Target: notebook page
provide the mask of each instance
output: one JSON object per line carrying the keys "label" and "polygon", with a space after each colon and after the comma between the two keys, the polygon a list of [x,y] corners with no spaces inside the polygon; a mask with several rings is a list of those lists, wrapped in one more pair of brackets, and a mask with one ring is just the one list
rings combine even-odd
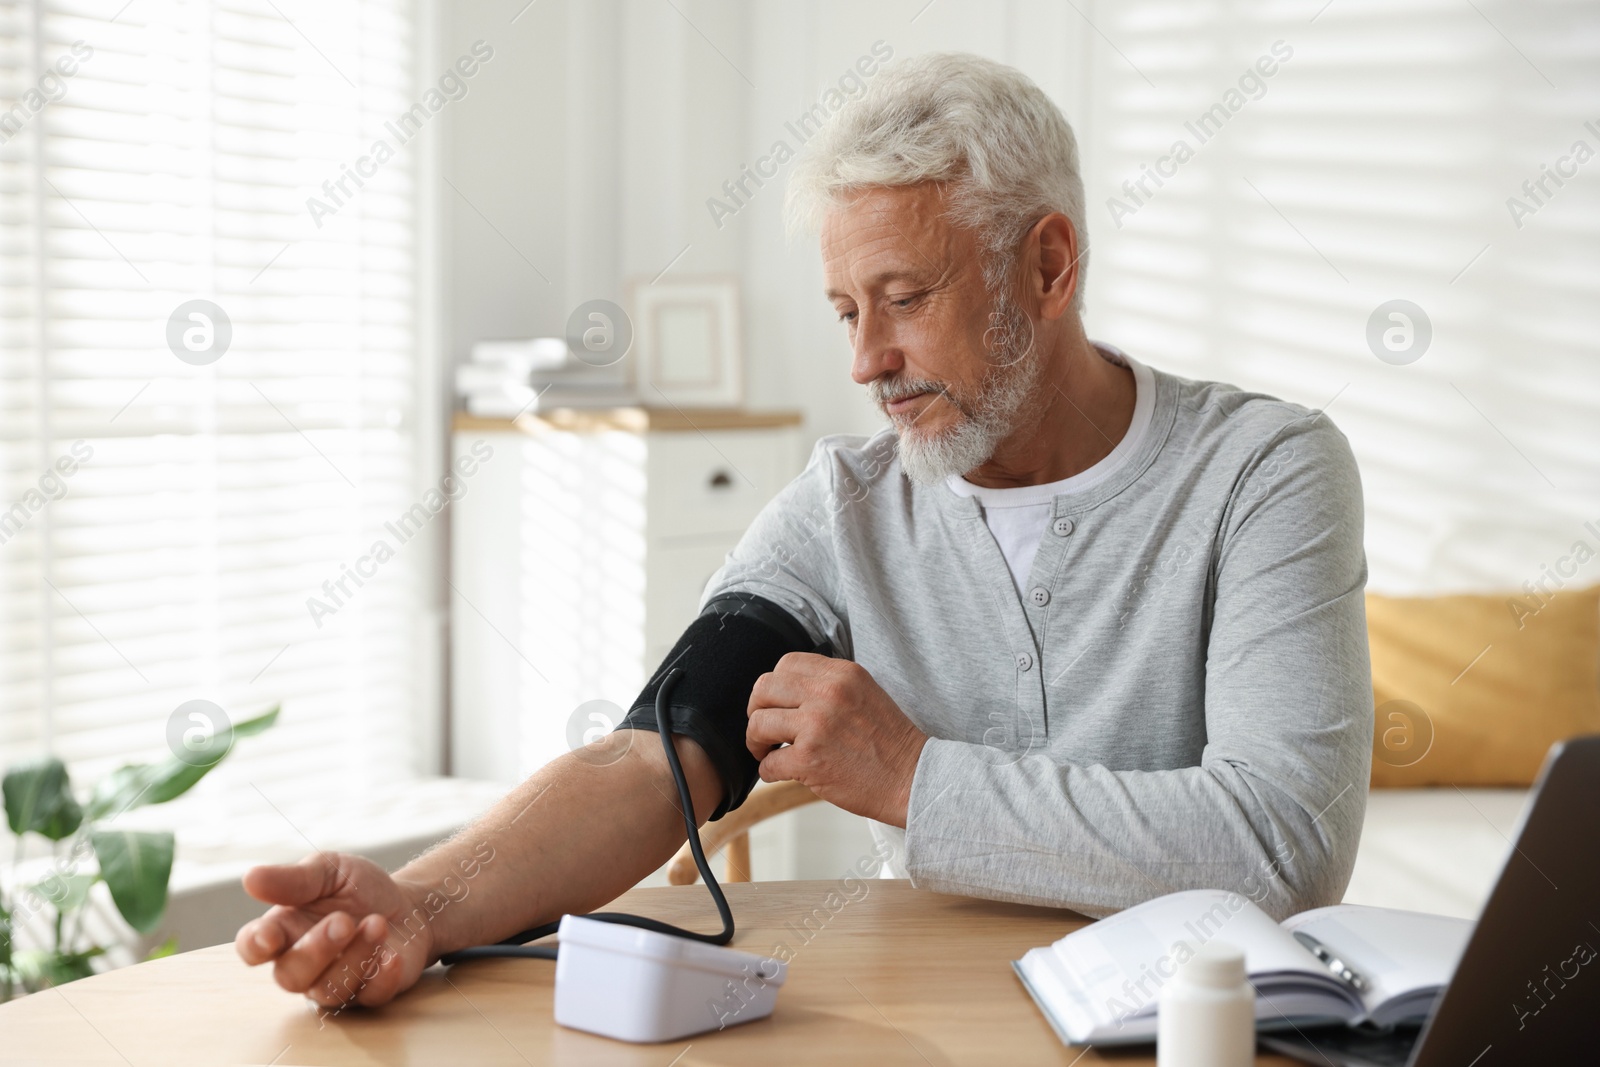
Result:
{"label": "notebook page", "polygon": [[1289,932],[1304,931],[1324,944],[1366,979],[1370,986],[1362,998],[1369,1015],[1378,1015],[1384,1003],[1444,986],[1454,972],[1475,924],[1469,920],[1421,913],[1357,905],[1335,905],[1300,913],[1281,924]]}
{"label": "notebook page", "polygon": [[1261,909],[1240,894],[1219,890],[1193,890],[1167,895],[1114,914],[1053,943],[1057,979],[1076,988],[1079,1011],[1092,1011],[1100,1026],[1153,1011],[1162,985],[1188,955],[1176,948],[1182,941],[1190,951],[1214,938],[1236,945],[1245,952],[1247,971],[1253,976],[1287,971],[1316,972],[1320,966]]}

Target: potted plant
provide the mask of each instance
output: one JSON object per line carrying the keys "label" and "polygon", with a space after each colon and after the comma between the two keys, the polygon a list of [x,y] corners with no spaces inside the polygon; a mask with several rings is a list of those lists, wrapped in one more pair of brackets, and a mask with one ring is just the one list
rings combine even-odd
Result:
{"label": "potted plant", "polygon": [[[263,714],[216,731],[209,728],[210,720],[185,732],[172,757],[162,761],[125,765],[98,781],[84,801],[75,794],[65,763],[54,757],[10,768],[3,778],[4,807],[9,830],[16,838],[14,854],[20,864],[26,834],[36,834],[50,841],[51,862],[48,874],[7,891],[0,884],[0,1002],[10,999],[18,987],[31,992],[92,975],[94,959],[106,951],[104,946],[85,942],[82,927],[83,911],[93,885],[105,881],[117,911],[134,930],[146,935],[157,927],[165,911],[175,843],[172,832],[124,830],[107,825],[117,816],[133,808],[170,801],[188,791],[229,753],[236,740],[263,732],[277,720],[278,706]],[[50,915],[53,938],[49,948],[18,949],[14,937],[27,920],[41,912]],[[152,951],[151,958],[176,951],[175,939]]]}

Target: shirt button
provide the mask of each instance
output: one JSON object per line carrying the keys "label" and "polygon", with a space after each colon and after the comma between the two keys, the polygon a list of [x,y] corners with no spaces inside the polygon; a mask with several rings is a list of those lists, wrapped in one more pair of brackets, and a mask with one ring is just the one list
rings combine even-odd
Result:
{"label": "shirt button", "polygon": [[1053,521],[1052,528],[1055,535],[1064,537],[1069,535],[1074,531],[1075,525],[1072,519],[1063,517]]}
{"label": "shirt button", "polygon": [[1015,657],[1015,663],[1018,670],[1025,672],[1030,670],[1033,662],[1032,658],[1027,652],[1018,652]]}
{"label": "shirt button", "polygon": [[1036,606],[1042,607],[1048,604],[1051,598],[1049,590],[1041,586],[1033,588],[1029,593],[1029,597],[1032,603]]}

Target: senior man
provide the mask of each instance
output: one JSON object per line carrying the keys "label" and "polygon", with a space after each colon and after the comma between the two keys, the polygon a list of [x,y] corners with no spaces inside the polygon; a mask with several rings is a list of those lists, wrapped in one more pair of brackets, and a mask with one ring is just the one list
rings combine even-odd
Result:
{"label": "senior man", "polygon": [[[1079,315],[1087,248],[1076,142],[1060,111],[1018,71],[968,55],[933,55],[894,65],[808,144],[789,184],[791,220],[820,228],[826,293],[852,344],[852,373],[892,423],[876,437],[821,440],[804,472],[765,508],[705,591],[703,612],[667,658],[686,672],[672,695],[672,730],[700,821],[737,807],[757,780],[799,780],[836,805],[865,816],[893,851],[891,869],[932,890],[1070,907],[1096,917],[1176,889],[1216,887],[1247,892],[1275,916],[1340,900],[1355,857],[1369,771],[1372,715],[1363,600],[1362,497],[1348,443],[1323,414],[1226,385],[1178,379],[1085,336]],[[668,859],[685,835],[664,751],[634,729],[653,728],[657,672],[623,725],[598,747],[552,761],[466,831],[391,875],[360,857],[322,854],[247,874],[246,889],[275,907],[239,932],[236,948],[249,964],[274,961],[278,983],[326,1005],[386,1002],[443,954],[603,905]],[[442,908],[425,907],[472,874],[469,890]]]}

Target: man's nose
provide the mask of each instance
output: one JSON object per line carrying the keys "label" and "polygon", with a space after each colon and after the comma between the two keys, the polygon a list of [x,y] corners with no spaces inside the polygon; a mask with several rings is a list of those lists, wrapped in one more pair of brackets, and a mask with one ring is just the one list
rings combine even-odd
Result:
{"label": "man's nose", "polygon": [[904,367],[904,355],[890,326],[883,318],[863,309],[858,314],[856,329],[852,338],[853,352],[851,375],[856,384],[865,385],[887,374],[895,374]]}

